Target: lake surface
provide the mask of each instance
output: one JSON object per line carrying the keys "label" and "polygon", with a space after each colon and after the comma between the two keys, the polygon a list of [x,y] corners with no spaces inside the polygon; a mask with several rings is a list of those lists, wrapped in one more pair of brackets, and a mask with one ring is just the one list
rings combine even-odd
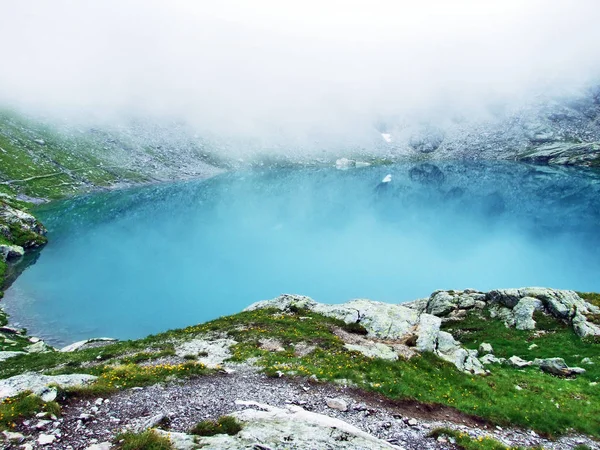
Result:
{"label": "lake surface", "polygon": [[[49,229],[49,244],[8,290],[3,301],[11,320],[58,345],[96,336],[135,338],[237,312],[253,302],[286,293],[306,294],[321,302],[336,303],[359,297],[396,303],[423,297],[438,289],[521,287],[533,285],[587,291],[600,291],[600,173],[591,170],[555,169],[511,163],[445,163],[435,164],[404,164],[346,170],[326,169],[270,170],[228,174],[207,180],[146,187],[82,197],[48,205],[36,212]],[[380,181],[390,173],[393,181],[381,186]]]}

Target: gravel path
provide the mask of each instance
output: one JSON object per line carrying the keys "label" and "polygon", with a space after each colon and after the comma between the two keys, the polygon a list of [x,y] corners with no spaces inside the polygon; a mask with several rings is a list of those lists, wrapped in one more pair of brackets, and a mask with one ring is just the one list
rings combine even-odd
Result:
{"label": "gravel path", "polygon": [[[454,449],[453,445],[426,437],[431,430],[438,427],[456,428],[475,436],[489,435],[510,445],[533,446],[540,445],[547,449],[572,449],[578,444],[585,444],[594,449],[600,449],[598,444],[583,436],[569,436],[553,442],[542,438],[530,431],[493,427],[449,408],[435,407],[409,402],[394,402],[347,387],[309,382],[305,379],[269,378],[247,365],[237,365],[232,373],[202,377],[118,392],[107,399],[75,399],[65,405],[61,419],[40,424],[40,419],[28,420],[17,430],[25,435],[31,449],[42,448],[56,450],[85,449],[91,444],[109,441],[124,428],[136,428],[155,422],[163,416],[162,427],[171,431],[187,432],[194,424],[203,419],[214,419],[245,407],[234,404],[235,400],[249,400],[280,407],[290,403],[299,405],[310,411],[341,419],[377,437],[410,450],[437,449]],[[347,402],[348,410],[344,412],[327,407],[327,398],[340,398]],[[53,443],[42,446],[36,442],[40,434],[56,435],[56,439]],[[20,443],[5,448],[29,448]]]}

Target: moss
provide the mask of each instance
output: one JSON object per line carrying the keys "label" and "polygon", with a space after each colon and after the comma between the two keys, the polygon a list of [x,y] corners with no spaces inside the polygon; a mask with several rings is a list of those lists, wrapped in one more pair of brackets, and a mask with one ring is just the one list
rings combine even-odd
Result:
{"label": "moss", "polygon": [[170,440],[166,437],[161,436],[152,430],[149,430],[139,433],[128,432],[117,435],[115,442],[117,450],[175,450]]}
{"label": "moss", "polygon": [[241,424],[233,417],[229,416],[222,416],[215,421],[207,420],[202,421],[195,425],[190,432],[193,434],[201,436],[213,436],[219,434],[235,435],[242,430]]}

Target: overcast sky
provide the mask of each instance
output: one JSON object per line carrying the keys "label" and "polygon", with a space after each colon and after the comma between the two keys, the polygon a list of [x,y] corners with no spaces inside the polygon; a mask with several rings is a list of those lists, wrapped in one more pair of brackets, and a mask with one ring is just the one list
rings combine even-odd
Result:
{"label": "overcast sky", "polygon": [[346,134],[386,117],[443,117],[458,113],[475,116],[485,114],[487,104],[501,102],[515,104],[541,92],[571,91],[597,78],[600,72],[600,0],[520,0],[360,1],[306,0],[294,2],[271,0],[196,0],[30,0],[26,1],[0,0],[0,104],[19,104],[29,110],[52,111],[61,116],[82,117],[91,112],[98,117],[118,118],[123,115],[182,118],[201,131],[256,136],[267,134],[303,135],[326,130]]}

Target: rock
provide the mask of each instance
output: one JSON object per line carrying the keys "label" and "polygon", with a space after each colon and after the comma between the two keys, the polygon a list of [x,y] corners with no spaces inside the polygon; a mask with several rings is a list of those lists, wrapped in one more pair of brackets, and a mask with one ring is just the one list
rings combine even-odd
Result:
{"label": "rock", "polygon": [[587,357],[582,359],[581,364],[585,364],[592,365],[595,363],[590,359],[592,358]]}
{"label": "rock", "polygon": [[111,443],[109,442],[103,442],[101,443],[93,444],[85,448],[87,449],[84,450],[110,450],[113,448]]}
{"label": "rock", "polygon": [[502,358],[498,358],[496,357],[492,354],[487,354],[480,358],[480,362],[485,365],[494,364],[502,364],[506,362],[506,359]]}
{"label": "rock", "polygon": [[18,233],[18,244],[23,248],[37,247],[46,243],[47,239],[45,238],[46,230],[40,222],[35,217],[28,213],[12,207],[4,202],[0,202],[0,222],[9,225],[10,236],[4,236],[8,239],[14,241],[15,237],[10,230],[10,228],[15,228]]}
{"label": "rock", "polygon": [[63,388],[70,387],[77,387],[86,385],[96,380],[96,376],[84,374],[75,374],[51,376],[43,375],[35,373],[26,373],[1,380],[0,381],[0,400],[9,397],[13,397],[22,392],[30,391],[37,395],[45,393],[48,385],[55,384]]}
{"label": "rock", "polygon": [[280,341],[276,339],[270,338],[264,338],[259,340],[259,347],[264,350],[272,352],[280,352],[285,351],[285,349]]}
{"label": "rock", "polygon": [[102,346],[102,344],[107,345],[118,341],[117,339],[104,337],[98,337],[100,338],[95,338],[79,341],[66,346],[60,349],[60,352],[71,352],[88,348],[94,348]]}
{"label": "rock", "polygon": [[[175,432],[169,432],[158,429],[155,429],[154,432],[160,436],[166,437],[170,440],[172,445],[175,450],[197,450],[200,448],[196,442],[196,436],[183,433]],[[206,450],[214,449],[218,449],[220,447],[213,447],[209,445]],[[232,449],[235,447],[227,447],[226,448]],[[252,446],[251,448],[256,448],[256,446]],[[216,435],[219,436],[224,436],[222,435]]]}
{"label": "rock", "polygon": [[533,313],[542,309],[543,305],[541,301],[535,298],[529,297],[522,297],[513,309],[513,312],[515,320],[515,328],[522,330],[530,330],[535,329],[536,322],[533,318]]}
{"label": "rock", "polygon": [[435,316],[428,314],[421,314],[416,332],[418,337],[416,343],[416,349],[421,352],[431,352],[435,351],[437,345],[438,335],[440,331],[441,319]]}
{"label": "rock", "polygon": [[47,434],[40,434],[37,439],[37,443],[42,446],[51,444],[56,440],[56,436],[55,435]]}
{"label": "rock", "polygon": [[164,414],[160,413],[149,417],[141,418],[139,424],[135,427],[135,431],[139,433],[151,428],[155,428],[157,426],[166,419],[168,419]]}
{"label": "rock", "polygon": [[336,160],[335,165],[336,169],[345,170],[356,166],[356,161],[345,158],[341,158]]}
{"label": "rock", "polygon": [[433,315],[438,316],[443,316],[449,313],[457,307],[457,301],[454,296],[445,291],[441,291],[433,293],[428,302],[426,312]]}
{"label": "rock", "polygon": [[177,356],[182,357],[186,355],[199,355],[198,361],[210,368],[220,367],[226,359],[231,357],[230,347],[238,343],[234,339],[219,337],[212,337],[207,335],[205,338],[198,338],[176,345],[175,350]]}
{"label": "rock", "polygon": [[488,343],[481,343],[479,346],[479,353],[483,355],[489,354],[493,354],[493,347]]}
{"label": "rock", "polygon": [[580,143],[558,142],[555,142],[537,147],[533,151],[526,153],[519,157],[521,161],[556,165],[574,165],[591,166],[597,163],[600,159],[600,143]]}
{"label": "rock", "polygon": [[418,425],[418,421],[416,419],[412,418],[404,420],[404,422],[409,426],[414,427]]}
{"label": "rock", "polygon": [[54,401],[57,397],[57,390],[54,388],[47,388],[47,389],[39,394],[40,398],[45,402],[49,402]]}
{"label": "rock", "polygon": [[3,435],[5,436],[6,440],[10,442],[11,443],[16,443],[16,444],[20,443],[25,439],[24,435],[20,433],[7,431],[3,431]]}
{"label": "rock", "polygon": [[534,343],[532,344],[528,347],[528,350],[532,350],[538,348],[538,345]]}
{"label": "rock", "polygon": [[438,335],[438,344],[435,353],[443,359],[452,363],[460,370],[476,374],[481,374],[485,373],[482,363],[477,359],[477,350],[467,350],[461,347],[451,334],[447,332],[441,331]]}
{"label": "rock", "polygon": [[39,341],[35,343],[24,348],[28,353],[41,353],[51,351],[55,350],[54,349],[46,344],[44,341]]}
{"label": "rock", "polygon": [[45,141],[42,139],[34,139],[34,142],[38,144],[39,145],[43,145],[41,146],[45,145]]}
{"label": "rock", "polygon": [[25,352],[17,351],[0,351],[0,362],[19,355],[25,354]]}
{"label": "rock", "polygon": [[2,244],[0,247],[0,260],[5,261],[8,259],[12,259],[17,258],[24,256],[24,251],[23,247],[16,245],[12,245]]}
{"label": "rock", "polygon": [[512,357],[508,358],[508,363],[512,366],[518,368],[522,368],[530,366],[533,364],[531,361],[527,361],[517,356],[510,356]]}
{"label": "rock", "polygon": [[442,130],[431,126],[423,127],[414,135],[409,140],[409,145],[415,150],[421,153],[431,153],[438,149],[444,140],[444,134]]}
{"label": "rock", "polygon": [[394,349],[388,345],[382,343],[374,342],[370,342],[372,343],[362,345],[356,344],[345,344],[344,347],[349,350],[358,352],[370,358],[376,358],[388,360],[398,360],[398,355]]}
{"label": "rock", "polygon": [[[249,408],[229,414],[240,420],[243,427],[241,431],[234,436],[224,435],[218,435],[210,437],[198,437],[198,445],[221,450],[228,450],[244,448],[258,448],[254,446],[259,441],[261,449],[289,448],[306,449],[323,449],[327,448],[346,449],[368,449],[373,450],[396,449],[400,448],[375,437],[339,419],[307,411],[297,405],[289,405],[284,408],[279,408],[254,402],[235,401],[237,405]],[[282,436],[286,436],[286,441],[282,442]]]}
{"label": "rock", "polygon": [[344,412],[348,410],[348,407],[347,402],[340,398],[330,398],[326,400],[326,403],[328,407],[334,409]]}
{"label": "rock", "polygon": [[542,371],[548,373],[555,375],[562,376],[571,376],[583,373],[585,372],[585,369],[579,368],[569,368],[566,364],[563,358],[557,358],[550,358],[539,360],[539,366]]}

